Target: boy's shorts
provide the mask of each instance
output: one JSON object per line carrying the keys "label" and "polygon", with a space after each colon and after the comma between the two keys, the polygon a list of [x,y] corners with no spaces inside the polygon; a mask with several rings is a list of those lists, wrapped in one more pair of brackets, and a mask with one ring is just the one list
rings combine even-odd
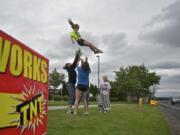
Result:
{"label": "boy's shorts", "polygon": [[80,39],[76,41],[78,42],[77,43],[81,46],[83,46],[85,41],[84,39]]}
{"label": "boy's shorts", "polygon": [[88,85],[78,84],[77,87],[77,89],[83,92],[84,92],[88,91],[89,87]]}

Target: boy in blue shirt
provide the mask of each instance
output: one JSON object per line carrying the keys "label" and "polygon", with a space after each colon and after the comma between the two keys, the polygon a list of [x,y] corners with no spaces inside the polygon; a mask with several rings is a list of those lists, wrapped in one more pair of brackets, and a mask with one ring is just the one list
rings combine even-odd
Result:
{"label": "boy in blue shirt", "polygon": [[77,52],[76,50],[76,56],[72,64],[70,63],[66,63],[64,67],[64,68],[68,73],[68,81],[67,85],[68,97],[68,109],[67,114],[69,114],[73,113],[73,110],[72,106],[74,105],[75,99],[75,87],[77,75],[75,70],[76,68],[81,55],[82,55],[80,48]]}

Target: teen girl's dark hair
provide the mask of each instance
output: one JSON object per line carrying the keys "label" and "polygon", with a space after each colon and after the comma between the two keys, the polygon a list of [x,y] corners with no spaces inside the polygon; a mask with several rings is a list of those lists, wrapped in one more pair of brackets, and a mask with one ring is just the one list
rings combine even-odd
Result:
{"label": "teen girl's dark hair", "polygon": [[81,61],[81,68],[86,71],[91,71],[87,58],[86,59],[85,61]]}

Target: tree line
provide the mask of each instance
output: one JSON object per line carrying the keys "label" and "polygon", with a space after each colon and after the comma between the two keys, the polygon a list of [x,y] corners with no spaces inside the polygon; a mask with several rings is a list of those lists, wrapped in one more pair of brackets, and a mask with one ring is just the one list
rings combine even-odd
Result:
{"label": "tree line", "polygon": [[[151,95],[150,87],[154,85],[158,85],[160,82],[161,77],[154,72],[150,72],[148,68],[143,65],[131,65],[133,66],[123,67],[120,68],[116,71],[112,71],[115,73],[115,77],[113,81],[110,81],[112,87],[111,96],[112,97],[117,98],[120,100],[126,100],[126,97],[129,96],[134,96],[138,98],[148,96],[150,93]],[[49,75],[49,86],[53,88],[54,92],[58,87],[59,85],[63,85],[62,86],[63,95],[67,95],[66,84],[65,80],[65,76],[63,73],[59,73],[55,68]],[[89,87],[90,92],[94,95],[96,95],[98,91],[98,87],[96,85],[92,84],[90,84],[90,89]]]}

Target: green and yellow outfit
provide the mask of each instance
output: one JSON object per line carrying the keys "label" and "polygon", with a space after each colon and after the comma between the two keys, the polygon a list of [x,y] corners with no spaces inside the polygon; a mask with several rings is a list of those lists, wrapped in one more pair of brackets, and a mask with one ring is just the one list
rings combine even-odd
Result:
{"label": "green and yellow outfit", "polygon": [[81,36],[79,32],[77,31],[72,30],[74,31],[70,32],[70,34],[71,38],[75,40],[81,47],[82,45],[83,47],[84,43],[85,40],[81,38]]}

